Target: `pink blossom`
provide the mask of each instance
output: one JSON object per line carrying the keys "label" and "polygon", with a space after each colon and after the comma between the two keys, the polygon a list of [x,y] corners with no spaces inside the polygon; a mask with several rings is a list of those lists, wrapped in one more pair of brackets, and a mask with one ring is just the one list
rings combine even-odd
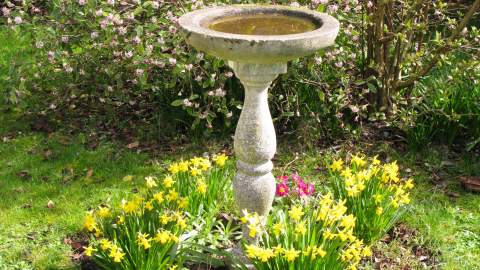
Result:
{"label": "pink blossom", "polygon": [[127,32],[127,28],[123,27],[119,27],[118,30],[121,35],[125,35]]}
{"label": "pink blossom", "polygon": [[314,187],[312,183],[310,182],[309,181],[306,191],[307,195],[311,195],[313,193],[314,189]]}
{"label": "pink blossom", "polygon": [[367,4],[367,7],[370,8],[374,5],[373,4],[370,0]]}
{"label": "pink blossom", "polygon": [[7,21],[8,24],[12,24],[12,22],[11,18],[8,18]]}
{"label": "pink blossom", "polygon": [[135,79],[134,78],[131,82],[135,85],[137,84],[137,80]]}
{"label": "pink blossom", "polygon": [[310,115],[311,117],[315,117],[316,116],[315,113],[312,112]]}
{"label": "pink blossom", "polygon": [[355,107],[351,107],[352,112],[358,113],[357,112],[359,111],[359,107],[357,106],[353,106]]}
{"label": "pink blossom", "polygon": [[123,103],[118,101],[119,102],[114,103],[116,104],[116,106],[120,107]]}
{"label": "pink blossom", "polygon": [[230,77],[229,78],[233,76],[233,73],[232,72],[228,72],[227,74],[226,72],[226,77]]}
{"label": "pink blossom", "polygon": [[183,105],[186,107],[191,107],[192,103],[187,99],[184,99],[183,101]]}
{"label": "pink blossom", "polygon": [[234,113],[230,112],[226,114],[226,118],[231,118],[233,114]]}
{"label": "pink blossom", "polygon": [[70,73],[74,70],[73,69],[72,67],[68,67],[64,70],[68,73]]}
{"label": "pink blossom", "polygon": [[41,67],[43,65],[41,63],[37,63],[36,65],[37,67]]}
{"label": "pink blossom", "polygon": [[302,184],[302,182],[304,186],[305,185],[304,181],[300,177],[295,174],[292,174],[291,176],[293,180],[295,180],[297,182]]}
{"label": "pink blossom", "polygon": [[61,38],[64,43],[67,43],[69,39],[68,36],[62,36],[62,38]]}
{"label": "pink blossom", "polygon": [[198,82],[202,81],[202,77],[200,76],[201,75],[197,76],[194,80]]}
{"label": "pink blossom", "polygon": [[320,57],[315,57],[315,63],[318,65],[322,63],[322,58]]}
{"label": "pink blossom", "polygon": [[328,0],[320,0],[320,3],[324,5],[328,3]]}
{"label": "pink blossom", "polygon": [[344,32],[347,36],[351,36],[353,34],[347,29],[345,29]]}
{"label": "pink blossom", "polygon": [[345,13],[347,13],[351,11],[351,8],[348,6],[346,6],[344,10]]}
{"label": "pink blossom", "polygon": [[55,110],[57,106],[53,104],[52,103],[49,107],[50,109]]}
{"label": "pink blossom", "polygon": [[338,113],[337,115],[336,113],[336,117],[340,119],[341,117],[342,119],[343,115],[342,113]]}
{"label": "pink blossom", "polygon": [[165,51],[169,49],[168,47],[162,46],[161,49],[163,51]]}
{"label": "pink blossom", "polygon": [[107,86],[107,90],[110,92],[113,92],[114,91],[112,86]]}
{"label": "pink blossom", "polygon": [[334,4],[335,5],[330,5],[329,8],[330,13],[335,13],[338,9],[338,5]]}
{"label": "pink blossom", "polygon": [[176,28],[172,25],[169,26],[169,30],[171,33],[175,33],[176,32]]}
{"label": "pink blossom", "polygon": [[151,51],[153,50],[153,45],[147,45],[146,48],[146,50]]}
{"label": "pink blossom", "polygon": [[359,5],[355,7],[356,12],[357,11],[361,11],[362,10],[362,6],[360,5]]}
{"label": "pink blossom", "polygon": [[135,73],[136,76],[140,77],[144,72],[145,71],[141,69],[137,69]]}
{"label": "pink blossom", "polygon": [[120,4],[123,6],[127,5],[128,3],[124,1],[123,0]]}
{"label": "pink blossom", "polygon": [[16,5],[12,4],[9,0],[7,3],[7,5],[10,9],[11,8],[15,6]]}
{"label": "pink blossom", "polygon": [[216,75],[216,73],[212,73],[211,76],[212,79],[215,79]]}
{"label": "pink blossom", "polygon": [[342,62],[339,62],[335,63],[335,66],[338,67],[342,67],[343,65],[343,63]]}
{"label": "pink blossom", "polygon": [[134,13],[131,13],[127,15],[127,19],[132,20],[134,19]]}
{"label": "pink blossom", "polygon": [[133,54],[130,50],[129,52],[125,52],[125,57],[130,58],[134,55]]}
{"label": "pink blossom", "polygon": [[165,42],[163,39],[163,37],[160,37],[160,39],[159,37],[157,41],[162,44],[166,43]]}
{"label": "pink blossom", "polygon": [[80,76],[81,75],[85,75],[84,71],[83,70],[83,69],[79,71]]}
{"label": "pink blossom", "polygon": [[129,103],[128,101],[129,105],[133,106],[134,105],[137,103],[134,101],[129,101]]}
{"label": "pink blossom", "polygon": [[173,15],[171,11],[168,11],[167,14],[168,17],[171,18],[173,17]]}
{"label": "pink blossom", "polygon": [[95,14],[97,16],[101,16],[103,13],[102,9],[100,9],[96,11]]}
{"label": "pink blossom", "polygon": [[202,59],[204,55],[203,53],[198,53],[200,54],[197,54],[196,58],[198,59]]}
{"label": "pink blossom", "polygon": [[99,98],[100,103],[105,103],[105,100],[103,98]]}
{"label": "pink blossom", "polygon": [[171,65],[175,65],[177,62],[175,58],[169,58],[169,62]]}
{"label": "pink blossom", "polygon": [[212,125],[210,124],[206,124],[207,127],[211,129],[212,127]]}
{"label": "pink blossom", "polygon": [[300,117],[301,116],[299,111],[297,111],[296,114],[297,117]]}
{"label": "pink blossom", "polygon": [[133,40],[134,42],[138,44],[139,42],[140,44],[141,40],[137,35]]}
{"label": "pink blossom", "polygon": [[41,41],[37,43],[36,46],[38,49],[41,49],[43,46],[44,45],[43,42],[41,42]]}
{"label": "pink blossom", "polygon": [[153,9],[158,9],[159,7],[159,3],[157,1],[153,1],[151,5]]}
{"label": "pink blossom", "polygon": [[22,23],[22,21],[21,17],[16,16],[14,20],[15,23],[18,24]]}
{"label": "pink blossom", "polygon": [[165,67],[165,63],[163,62],[159,62],[158,61],[157,66],[161,68]]}
{"label": "pink blossom", "polygon": [[94,32],[92,33],[91,34],[91,38],[94,39],[98,38],[98,33]]}
{"label": "pink blossom", "polygon": [[193,68],[193,65],[191,64],[189,64],[185,66],[186,70],[189,71]]}
{"label": "pink blossom", "polygon": [[152,17],[152,20],[151,18],[152,23],[156,24],[157,22],[157,21],[156,17]]}
{"label": "pink blossom", "polygon": [[282,176],[277,177],[277,179],[282,180],[286,180],[290,177],[284,175]]}
{"label": "pink blossom", "polygon": [[195,109],[199,108],[200,104],[199,103],[195,103],[194,107]]}
{"label": "pink blossom", "polygon": [[79,0],[79,4],[80,6],[84,6],[86,4],[85,0]]}
{"label": "pink blossom", "polygon": [[354,41],[356,41],[360,38],[359,37],[355,35],[355,36],[352,37],[353,42]]}
{"label": "pink blossom", "polygon": [[288,192],[287,183],[288,182],[284,181],[282,182],[276,186],[276,192],[277,196],[283,197],[284,196],[288,195]]}
{"label": "pink blossom", "polygon": [[115,4],[115,0],[107,0],[107,3],[112,6],[116,5]]}
{"label": "pink blossom", "polygon": [[202,114],[197,117],[200,119],[205,119],[206,116]]}

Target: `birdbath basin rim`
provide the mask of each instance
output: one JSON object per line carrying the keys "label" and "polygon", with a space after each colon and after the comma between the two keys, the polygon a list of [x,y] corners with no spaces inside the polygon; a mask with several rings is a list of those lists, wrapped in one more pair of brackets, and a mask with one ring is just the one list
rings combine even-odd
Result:
{"label": "birdbath basin rim", "polygon": [[[339,31],[339,22],[334,18],[326,14],[310,10],[286,6],[264,5],[231,5],[227,6],[207,8],[186,13],[179,18],[179,29],[188,44],[200,50],[220,58],[238,62],[261,64],[269,64],[287,62],[316,52],[324,48],[332,45]],[[214,22],[228,16],[239,16],[253,14],[280,14],[295,18],[305,19],[315,24],[317,29],[303,33],[282,35],[253,35],[235,34],[210,30],[209,26]]]}

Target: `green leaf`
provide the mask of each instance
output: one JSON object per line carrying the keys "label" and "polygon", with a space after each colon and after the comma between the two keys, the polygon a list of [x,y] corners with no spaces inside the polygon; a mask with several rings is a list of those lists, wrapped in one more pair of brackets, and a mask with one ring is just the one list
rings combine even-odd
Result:
{"label": "green leaf", "polygon": [[286,112],[282,115],[288,117],[294,116],[294,113],[292,112]]}
{"label": "green leaf", "polygon": [[179,99],[181,100],[176,100],[171,103],[172,106],[178,106],[183,104],[183,100]]}
{"label": "green leaf", "polygon": [[148,1],[144,3],[143,6],[145,8],[151,5],[152,1]]}
{"label": "green leaf", "polygon": [[191,101],[199,97],[199,95],[195,94],[193,94],[193,95],[189,97],[189,101]]}
{"label": "green leaf", "polygon": [[138,43],[137,47],[140,55],[143,55],[144,51],[144,49],[142,43]]}
{"label": "green leaf", "polygon": [[41,40],[42,42],[42,40],[45,35],[45,33],[44,32],[40,32],[36,40],[36,41],[38,44]]}
{"label": "green leaf", "polygon": [[323,4],[320,4],[317,10],[319,12],[323,12],[324,6]]}
{"label": "green leaf", "polygon": [[308,66],[308,70],[311,70],[313,68],[314,64],[313,60],[312,62],[311,60]]}
{"label": "green leaf", "polygon": [[142,35],[143,31],[143,27],[142,26],[138,26],[136,32],[137,32],[137,36],[140,37]]}
{"label": "green leaf", "polygon": [[58,0],[53,0],[54,5],[57,7],[61,7],[60,1]]}
{"label": "green leaf", "polygon": [[480,141],[480,137],[476,139],[467,149],[467,151],[469,151]]}
{"label": "green leaf", "polygon": [[200,122],[200,118],[197,117],[192,124],[192,125],[191,129],[194,130],[197,124],[198,125]]}
{"label": "green leaf", "polygon": [[117,86],[120,90],[121,87],[123,87],[123,83],[120,77],[119,79],[118,77],[117,82]]}
{"label": "green leaf", "polygon": [[144,86],[147,82],[147,76],[149,76],[145,73],[143,73],[140,77],[140,81]]}
{"label": "green leaf", "polygon": [[25,81],[22,81],[19,86],[19,89],[17,90],[22,91],[24,88]]}
{"label": "green leaf", "polygon": [[371,85],[373,84],[367,83],[368,88],[374,93],[377,93],[377,91],[375,87],[376,86]]}
{"label": "green leaf", "polygon": [[360,85],[365,84],[365,81],[361,80],[356,82],[355,81],[355,85]]}

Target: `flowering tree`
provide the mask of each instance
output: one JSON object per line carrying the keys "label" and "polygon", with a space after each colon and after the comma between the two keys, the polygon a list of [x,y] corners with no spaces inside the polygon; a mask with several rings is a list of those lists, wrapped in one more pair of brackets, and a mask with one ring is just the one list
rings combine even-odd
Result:
{"label": "flowering tree", "polygon": [[395,103],[399,101],[399,94],[402,89],[408,88],[405,98],[411,96],[413,85],[432,69],[439,62],[448,62],[449,57],[455,52],[467,48],[478,47],[478,31],[474,26],[469,30],[466,26],[476,13],[480,4],[479,0],[474,1],[472,5],[467,5],[466,1],[430,1],[420,0],[408,1],[404,3],[395,1],[364,1],[366,28],[365,40],[366,44],[365,73],[364,78],[369,78],[372,83],[367,85],[372,91],[367,98],[368,102],[377,111],[384,111],[388,117],[396,114],[397,107]]}

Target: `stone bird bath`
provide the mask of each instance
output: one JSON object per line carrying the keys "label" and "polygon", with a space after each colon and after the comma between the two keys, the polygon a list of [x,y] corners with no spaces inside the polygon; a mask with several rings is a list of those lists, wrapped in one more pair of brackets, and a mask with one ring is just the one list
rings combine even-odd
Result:
{"label": "stone bird bath", "polygon": [[[273,165],[271,161],[276,151],[276,136],[268,104],[267,95],[268,87],[277,76],[287,72],[287,62],[316,52],[333,44],[339,30],[339,22],[329,15],[309,10],[284,6],[262,5],[233,5],[198,10],[185,14],[179,18],[180,31],[189,45],[222,59],[227,59],[229,65],[245,87],[245,99],[243,109],[236,130],[234,146],[237,158],[238,171],[233,182],[233,190],[236,203],[241,215],[244,208],[249,213],[257,212],[260,216],[266,216],[270,210],[275,192],[275,179],[271,172]],[[254,269],[253,265],[248,265],[248,259],[239,244],[230,251],[236,257],[247,264],[250,269]],[[258,242],[259,234],[254,238],[250,238],[248,226],[244,223],[242,239],[254,243]],[[232,261],[227,260],[227,264],[232,265]]]}

